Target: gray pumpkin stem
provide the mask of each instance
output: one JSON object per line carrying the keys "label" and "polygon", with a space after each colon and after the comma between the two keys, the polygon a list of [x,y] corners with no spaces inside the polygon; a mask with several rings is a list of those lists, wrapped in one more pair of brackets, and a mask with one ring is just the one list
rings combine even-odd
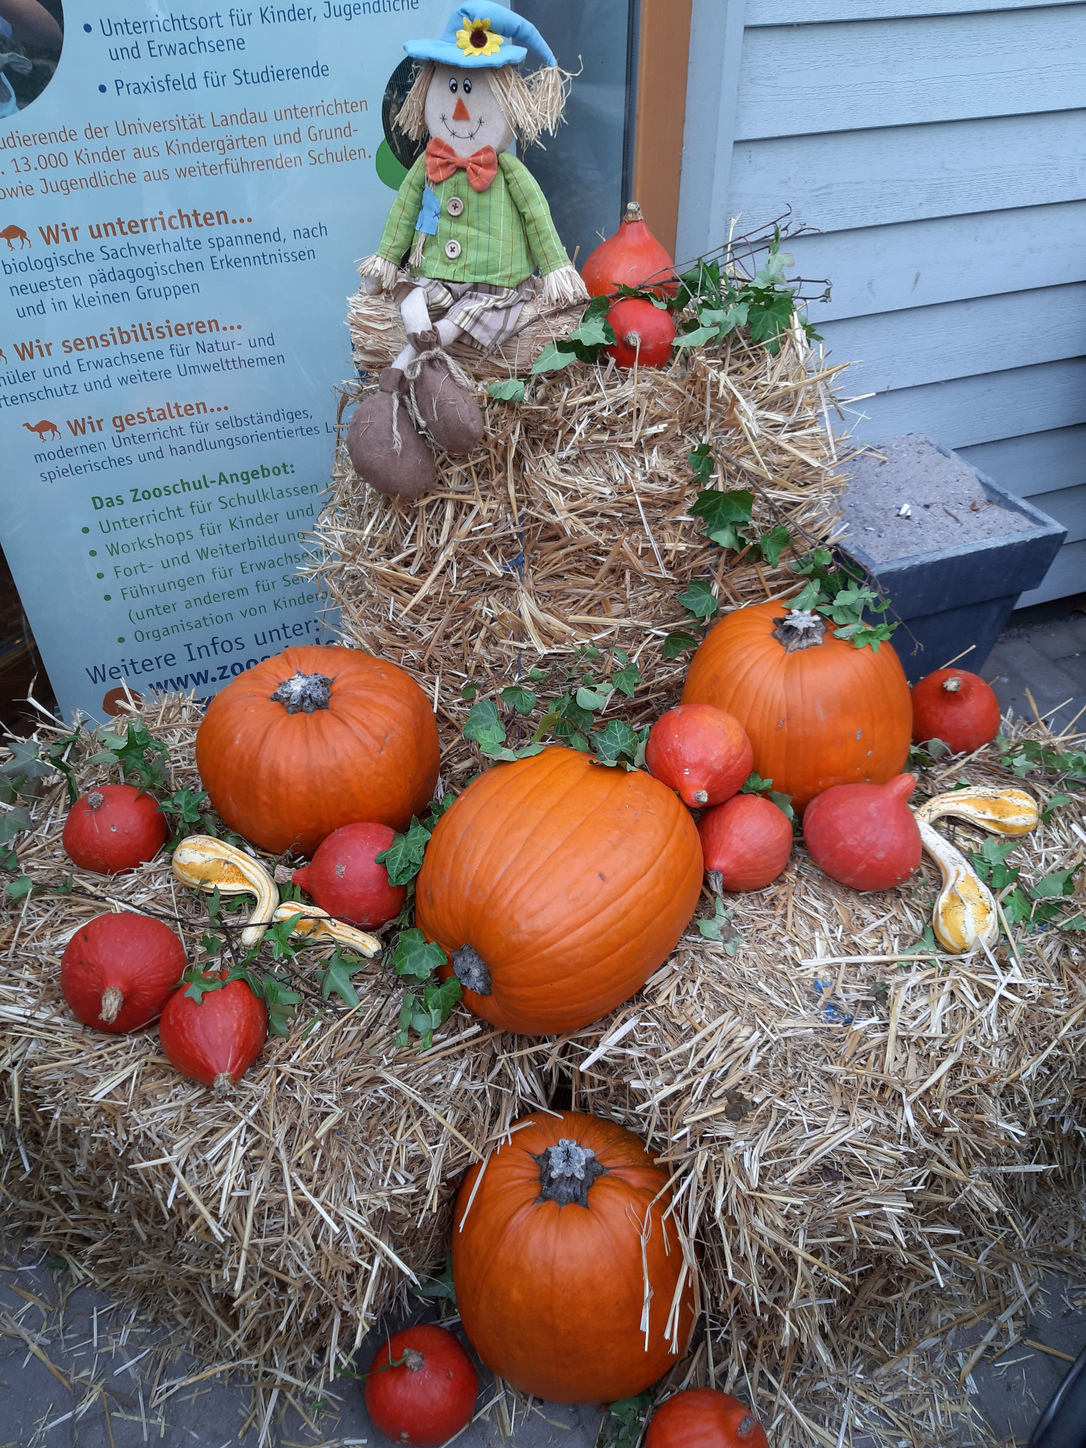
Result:
{"label": "gray pumpkin stem", "polygon": [[792,610],[784,617],[774,620],[773,637],[785,647],[786,652],[800,651],[812,647],[822,645],[826,630],[826,624],[823,618],[814,611],[800,610]]}
{"label": "gray pumpkin stem", "polygon": [[297,673],[290,678],[281,682],[270,697],[272,701],[282,703],[290,714],[301,712],[312,713],[319,709],[328,709],[333,679],[322,674],[308,674]]}
{"label": "gray pumpkin stem", "polygon": [[562,1138],[557,1145],[549,1147],[541,1154],[532,1154],[540,1167],[540,1194],[538,1200],[555,1202],[560,1206],[575,1204],[588,1208],[588,1191],[595,1181],[606,1170],[590,1148],[581,1147],[575,1140]]}
{"label": "gray pumpkin stem", "polygon": [[487,964],[471,945],[466,944],[452,953],[453,972],[465,988],[481,995],[490,995],[492,991],[491,975]]}

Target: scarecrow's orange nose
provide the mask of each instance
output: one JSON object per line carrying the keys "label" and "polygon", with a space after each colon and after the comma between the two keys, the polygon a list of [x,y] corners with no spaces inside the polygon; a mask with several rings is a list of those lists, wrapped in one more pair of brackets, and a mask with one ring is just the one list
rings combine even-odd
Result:
{"label": "scarecrow's orange nose", "polygon": [[470,114],[464,103],[462,98],[458,98],[456,106],[453,113],[453,119],[457,121],[470,121]]}

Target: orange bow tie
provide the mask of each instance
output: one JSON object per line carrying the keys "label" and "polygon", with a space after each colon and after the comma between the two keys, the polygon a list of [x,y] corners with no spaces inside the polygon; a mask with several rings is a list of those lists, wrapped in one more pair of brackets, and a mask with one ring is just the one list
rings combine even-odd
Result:
{"label": "orange bow tie", "polygon": [[451,177],[458,168],[466,169],[469,183],[474,191],[481,192],[487,189],[493,181],[498,169],[498,159],[494,148],[488,145],[466,158],[457,154],[447,142],[439,138],[434,138],[427,144],[425,167],[427,180],[435,184],[442,182]]}

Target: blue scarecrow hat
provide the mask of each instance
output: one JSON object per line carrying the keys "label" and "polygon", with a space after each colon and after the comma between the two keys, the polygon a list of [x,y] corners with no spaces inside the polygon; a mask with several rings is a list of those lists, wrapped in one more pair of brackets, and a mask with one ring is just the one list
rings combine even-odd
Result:
{"label": "blue scarecrow hat", "polygon": [[557,66],[556,58],[533,24],[503,7],[481,0],[481,3],[460,4],[452,14],[440,39],[409,41],[403,47],[409,57],[463,68],[488,67],[494,68],[521,63],[530,51],[538,55],[546,66]]}

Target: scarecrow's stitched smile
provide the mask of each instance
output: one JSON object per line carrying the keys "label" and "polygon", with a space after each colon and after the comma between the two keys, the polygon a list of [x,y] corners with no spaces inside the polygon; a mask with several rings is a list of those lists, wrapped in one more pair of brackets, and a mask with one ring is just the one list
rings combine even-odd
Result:
{"label": "scarecrow's stitched smile", "polygon": [[474,129],[465,134],[456,133],[449,124],[446,114],[441,114],[440,118],[442,123],[449,135],[456,139],[469,141],[474,140],[482,126],[485,118],[480,117]]}

